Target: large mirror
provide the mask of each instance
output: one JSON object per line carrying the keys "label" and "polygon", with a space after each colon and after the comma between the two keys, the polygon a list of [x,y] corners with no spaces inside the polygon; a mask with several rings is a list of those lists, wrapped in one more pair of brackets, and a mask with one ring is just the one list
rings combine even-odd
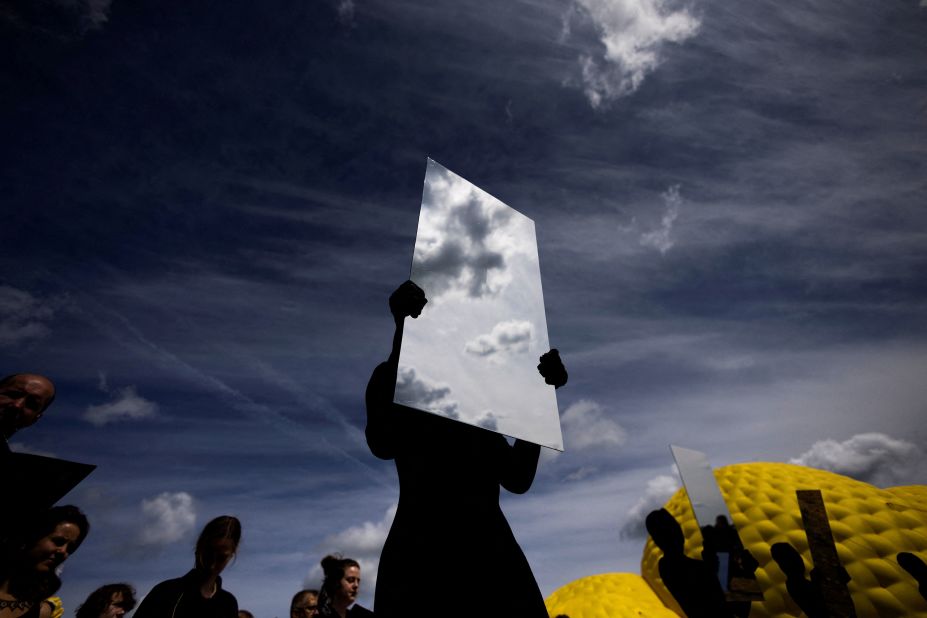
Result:
{"label": "large mirror", "polygon": [[563,450],[555,388],[546,384],[537,370],[538,357],[549,349],[534,222],[429,158],[410,278],[424,290],[429,301],[419,318],[405,321],[394,402],[558,450]]}

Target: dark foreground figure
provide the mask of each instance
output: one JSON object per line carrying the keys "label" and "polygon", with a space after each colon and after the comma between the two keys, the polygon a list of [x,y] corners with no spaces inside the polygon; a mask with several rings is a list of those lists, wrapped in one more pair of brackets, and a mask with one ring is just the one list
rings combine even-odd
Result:
{"label": "dark foreground figure", "polygon": [[[392,403],[396,378],[403,322],[406,316],[417,317],[425,303],[424,292],[408,281],[389,300],[397,327],[390,359],[376,368],[367,387],[367,442],[375,457],[395,460],[400,484],[399,506],[379,562],[374,608],[377,618],[455,617],[459,616],[548,618],[543,599],[530,567],[499,506],[500,485],[512,493],[525,493],[533,482],[541,447],[518,440],[511,446],[502,435]],[[556,352],[544,356],[539,368],[549,383],[559,386],[566,382],[566,374]]]}

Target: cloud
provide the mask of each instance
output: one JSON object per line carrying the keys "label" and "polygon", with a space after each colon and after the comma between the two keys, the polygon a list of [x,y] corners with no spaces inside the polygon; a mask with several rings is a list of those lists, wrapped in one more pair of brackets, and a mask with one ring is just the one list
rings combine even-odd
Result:
{"label": "cloud", "polygon": [[10,449],[13,452],[23,453],[48,457],[58,457],[55,453],[49,451],[45,451],[33,448],[21,442],[12,442],[8,444]]}
{"label": "cloud", "polygon": [[475,425],[492,431],[498,431],[498,423],[499,417],[491,411],[487,411],[482,415],[473,421]]}
{"label": "cloud", "polygon": [[447,292],[457,292],[474,299],[496,295],[507,282],[504,272],[506,268],[506,254],[512,252],[514,238],[503,228],[511,218],[512,211],[502,203],[472,184],[433,162],[429,162],[422,204],[422,212],[414,251],[413,278],[433,299]]}
{"label": "cloud", "polygon": [[626,442],[627,432],[617,423],[606,417],[604,411],[598,403],[588,400],[580,400],[570,406],[562,415],[561,420],[566,443],[573,449],[580,449],[590,447],[620,446]]}
{"label": "cloud", "polygon": [[414,369],[410,367],[399,367],[397,375],[396,390],[396,400],[401,402],[405,405],[419,409],[431,411],[440,412],[452,418],[458,418],[458,402],[450,398],[451,390],[447,385],[435,383],[423,377],[419,377]]}
{"label": "cloud", "polygon": [[0,285],[0,348],[9,347],[44,338],[50,334],[51,330],[46,324],[54,315],[54,303],[39,299],[27,292],[13,287]]}
{"label": "cloud", "polygon": [[522,353],[527,351],[533,335],[533,327],[530,322],[522,320],[511,320],[498,323],[493,327],[490,333],[481,335],[470,341],[465,346],[465,351],[470,354],[485,357],[490,357],[502,352],[517,353]]}
{"label": "cloud", "polygon": [[596,25],[601,43],[605,46],[604,56],[598,59],[584,54],[580,59],[585,94],[593,108],[599,108],[611,101],[636,91],[647,75],[655,70],[661,62],[661,48],[668,43],[680,43],[694,36],[699,31],[700,21],[685,8],[674,10],[666,0],[576,0],[577,4],[588,14]]}
{"label": "cloud", "polygon": [[680,487],[679,478],[669,475],[660,475],[649,480],[645,492],[627,512],[625,519],[620,529],[620,537],[627,539],[645,539],[647,534],[644,522],[648,514],[652,511],[661,508]]}
{"label": "cloud", "polygon": [[682,202],[679,192],[679,185],[670,186],[662,195],[666,207],[666,211],[661,220],[661,224],[658,229],[648,232],[642,234],[640,238],[640,244],[644,246],[649,246],[655,248],[664,254],[675,244],[671,236],[673,225],[679,213],[679,207]]}
{"label": "cloud", "polygon": [[924,451],[914,444],[903,440],[895,439],[885,434],[873,432],[855,435],[843,442],[827,439],[815,442],[808,451],[796,458],[790,459],[791,463],[830,471],[881,487],[885,487],[912,482],[923,482],[917,471],[922,471],[927,461]]}
{"label": "cloud", "polygon": [[[380,521],[376,522],[368,521],[327,537],[317,546],[322,555],[338,553],[345,557],[357,560],[360,565],[364,589],[372,590],[376,583],[379,557],[399,505],[394,504],[389,507]],[[323,578],[321,566],[317,564],[310,571],[304,581],[304,587],[319,588]]]}
{"label": "cloud", "polygon": [[152,546],[165,545],[178,541],[194,529],[196,516],[193,498],[188,492],[164,492],[154,498],[142,500],[141,506],[143,521],[139,543],[145,546]]}
{"label": "cloud", "polygon": [[[131,385],[116,391],[113,401],[99,405],[92,405],[87,408],[82,417],[89,422],[97,426],[102,426],[112,422],[123,420],[133,420],[151,417],[157,413],[158,408],[157,404],[145,399],[137,394],[136,387]],[[101,386],[105,386],[105,376],[101,375]]]}

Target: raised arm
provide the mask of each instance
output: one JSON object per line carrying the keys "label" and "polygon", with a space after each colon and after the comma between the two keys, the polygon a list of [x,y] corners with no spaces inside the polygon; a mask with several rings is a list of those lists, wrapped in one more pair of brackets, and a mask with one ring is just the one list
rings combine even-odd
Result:
{"label": "raised arm", "polygon": [[424,291],[411,281],[406,281],[390,296],[389,304],[395,325],[395,329],[391,352],[386,362],[380,364],[374,371],[368,383],[366,394],[367,424],[365,432],[369,448],[376,457],[384,459],[394,458],[393,446],[395,442],[393,435],[395,424],[390,422],[389,413],[394,396],[400,351],[405,317],[417,318],[427,302]]}

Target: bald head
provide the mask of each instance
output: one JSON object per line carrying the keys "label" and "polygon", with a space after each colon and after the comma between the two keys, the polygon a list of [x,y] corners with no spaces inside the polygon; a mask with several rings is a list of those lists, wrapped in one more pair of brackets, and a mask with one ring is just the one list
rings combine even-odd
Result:
{"label": "bald head", "polygon": [[0,434],[7,439],[20,429],[30,426],[39,420],[44,412],[54,400],[55,390],[53,383],[46,377],[35,374],[24,373],[11,375],[0,379]]}

